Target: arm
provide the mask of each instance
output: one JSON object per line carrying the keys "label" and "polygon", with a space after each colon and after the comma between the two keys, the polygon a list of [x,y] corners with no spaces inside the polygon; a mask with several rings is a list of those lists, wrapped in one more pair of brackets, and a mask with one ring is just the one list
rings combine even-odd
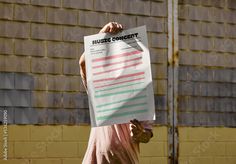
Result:
{"label": "arm", "polygon": [[79,63],[80,69],[80,73],[82,80],[84,86],[87,92],[87,88],[86,75],[86,71],[85,58],[85,54],[83,53],[80,58]]}

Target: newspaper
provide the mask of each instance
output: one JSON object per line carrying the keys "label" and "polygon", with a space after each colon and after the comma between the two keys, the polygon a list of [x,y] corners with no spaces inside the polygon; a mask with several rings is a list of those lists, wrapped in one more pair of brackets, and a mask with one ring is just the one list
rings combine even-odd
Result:
{"label": "newspaper", "polygon": [[89,101],[90,114],[91,124],[93,127],[126,123],[133,119],[137,119],[141,121],[148,120],[155,120],[155,115],[154,96],[153,91],[151,70],[150,61],[150,54],[149,54],[147,37],[146,26],[143,26],[126,30],[114,35],[107,33],[102,33],[88,36],[84,36],[85,50],[86,72]]}

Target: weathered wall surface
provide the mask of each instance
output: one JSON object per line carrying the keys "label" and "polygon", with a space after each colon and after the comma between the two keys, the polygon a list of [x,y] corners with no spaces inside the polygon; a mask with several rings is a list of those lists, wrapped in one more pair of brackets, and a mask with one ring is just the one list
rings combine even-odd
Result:
{"label": "weathered wall surface", "polygon": [[[167,87],[166,83],[167,79],[167,3],[164,1],[112,0],[108,1],[102,0],[10,0],[0,0],[0,106],[2,114],[5,108],[8,112],[8,123],[17,125],[8,125],[8,163],[27,164],[53,164],[76,164],[81,163],[87,144],[90,126],[68,126],[65,124],[74,124],[89,123],[88,102],[79,74],[78,60],[83,51],[83,36],[97,33],[101,27],[110,21],[116,21],[122,23],[126,29],[142,25],[147,25],[149,42],[151,52],[152,70],[157,111],[157,124],[167,124],[167,107],[166,103]],[[142,145],[140,155],[141,163],[167,163],[167,127],[157,127],[154,129],[155,137],[150,144]],[[45,124],[63,124],[65,125],[50,126]],[[34,124],[41,124],[42,126],[32,125]],[[1,145],[4,143],[1,137]],[[156,146],[160,147],[156,152]]]}
{"label": "weathered wall surface", "polygon": [[[227,126],[235,127],[236,123],[236,45],[236,1],[230,0],[222,0],[216,1],[212,0],[200,1],[191,1],[179,0],[178,12],[179,22],[179,65],[178,120],[178,125],[183,126],[178,128],[179,132],[178,155],[178,160],[180,164],[221,164],[219,163],[231,164],[236,163],[235,152],[236,151],[235,128],[224,128]],[[203,126],[222,126],[219,128],[201,127]],[[185,126],[202,126],[200,127],[183,127]]]}
{"label": "weathered wall surface", "polygon": [[[0,121],[3,121],[3,111],[7,109],[8,123],[13,125],[8,125],[8,159],[7,163],[34,164],[46,163],[65,164],[81,163],[87,144],[90,127],[89,123],[88,100],[83,88],[79,74],[78,60],[83,51],[83,36],[97,33],[102,26],[110,21],[116,21],[122,23],[126,29],[142,25],[147,25],[155,97],[157,124],[154,128],[154,137],[149,144],[141,144],[140,159],[142,164],[168,163],[168,155],[170,157],[170,131],[171,127],[169,114],[174,111],[167,107],[169,90],[168,85],[168,67],[168,45],[168,41],[174,38],[168,38],[168,4],[168,0],[0,0],[0,117]],[[192,164],[196,163],[209,164],[216,164],[220,163],[235,164],[236,147],[235,128],[227,128],[236,126],[236,29],[236,2],[232,0],[178,0],[178,38],[179,50],[178,81],[177,110],[177,121],[176,128],[178,132],[177,141],[178,159],[180,164]],[[4,126],[1,125],[0,134],[4,132]],[[5,142],[1,137],[0,146]],[[0,151],[1,158],[4,151]],[[204,126],[217,126],[209,128]]]}
{"label": "weathered wall surface", "polygon": [[178,116],[180,125],[190,125],[199,126],[203,125],[216,126],[236,126],[236,42],[236,1],[230,0],[222,0],[216,1],[212,0],[204,1],[188,1],[180,0],[178,12],[179,12],[179,65],[179,104],[178,108],[179,112]]}
{"label": "weathered wall surface", "polygon": [[0,104],[1,112],[4,108],[8,110],[9,123],[18,124],[68,124],[89,123],[88,102],[79,74],[78,60],[83,51],[83,36],[90,35],[98,32],[101,27],[111,21],[117,21],[124,25],[125,29],[142,25],[147,25],[152,61],[152,70],[157,110],[158,123],[166,124],[167,120],[166,110],[167,74],[166,54],[167,50],[167,6],[166,1],[140,1],[112,0],[108,1],[100,0],[45,0],[41,1],[37,0],[23,0],[19,1],[5,0],[1,0],[0,3],[0,61],[0,75],[1,79],[0,86]]}
{"label": "weathered wall surface", "polygon": [[[90,126],[84,126],[52,125],[45,125],[41,126],[31,125],[9,125],[8,128],[8,160],[6,161],[2,160],[3,156],[2,146],[3,142],[0,142],[1,149],[0,154],[0,163],[7,164],[81,164],[87,145],[90,130]],[[163,126],[164,127],[154,127],[153,131],[155,136],[150,143],[146,144],[141,144],[140,157],[140,163],[143,164],[157,164],[155,163],[167,164],[167,128]],[[2,137],[3,127],[4,126],[0,126],[0,134]]]}
{"label": "weathered wall surface", "polygon": [[236,130],[235,128],[215,127],[214,128],[210,127],[206,128],[207,127],[179,127],[179,163],[182,164],[200,164],[198,163],[205,164],[232,164],[236,163]]}

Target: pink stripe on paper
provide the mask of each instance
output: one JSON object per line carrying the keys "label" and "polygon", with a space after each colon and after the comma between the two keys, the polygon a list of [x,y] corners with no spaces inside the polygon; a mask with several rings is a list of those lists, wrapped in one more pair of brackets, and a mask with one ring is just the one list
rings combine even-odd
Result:
{"label": "pink stripe on paper", "polygon": [[124,83],[129,82],[140,80],[143,80],[145,78],[143,77],[144,78],[139,78],[125,81],[114,83],[100,86],[94,87],[97,88],[101,88],[114,85],[120,84]]}
{"label": "pink stripe on paper", "polygon": [[92,81],[95,83],[98,82],[107,81],[119,79],[130,77],[142,75],[145,73],[143,72],[140,72],[132,74],[127,74],[116,78],[112,78],[100,79]]}
{"label": "pink stripe on paper", "polygon": [[142,59],[142,57],[139,57],[135,58],[123,61],[116,62],[102,65],[92,67],[94,68],[92,69],[100,68],[101,67],[105,67],[118,64],[122,63],[126,63],[132,61],[134,61]]}
{"label": "pink stripe on paper", "polygon": [[99,75],[105,73],[111,72],[123,69],[135,66],[142,64],[142,62],[139,62],[137,63],[125,66],[118,68],[113,69],[105,71],[94,73],[92,74],[95,75]]}
{"label": "pink stripe on paper", "polygon": [[92,62],[97,62],[111,59],[118,58],[126,56],[129,56],[141,53],[143,51],[131,51],[133,52],[128,52],[121,54],[109,56],[98,58],[92,60]]}

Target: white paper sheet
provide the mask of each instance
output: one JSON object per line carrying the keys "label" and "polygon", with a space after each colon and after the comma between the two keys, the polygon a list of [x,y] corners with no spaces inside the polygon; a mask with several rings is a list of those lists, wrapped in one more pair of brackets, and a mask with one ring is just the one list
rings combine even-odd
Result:
{"label": "white paper sheet", "polygon": [[87,83],[89,99],[90,116],[92,127],[126,123],[135,118],[141,121],[148,120],[155,120],[155,115],[154,96],[153,91],[151,71],[150,60],[147,37],[146,26],[142,26],[136,28],[125,30],[120,33],[113,35],[107,33],[103,33],[84,37]]}

